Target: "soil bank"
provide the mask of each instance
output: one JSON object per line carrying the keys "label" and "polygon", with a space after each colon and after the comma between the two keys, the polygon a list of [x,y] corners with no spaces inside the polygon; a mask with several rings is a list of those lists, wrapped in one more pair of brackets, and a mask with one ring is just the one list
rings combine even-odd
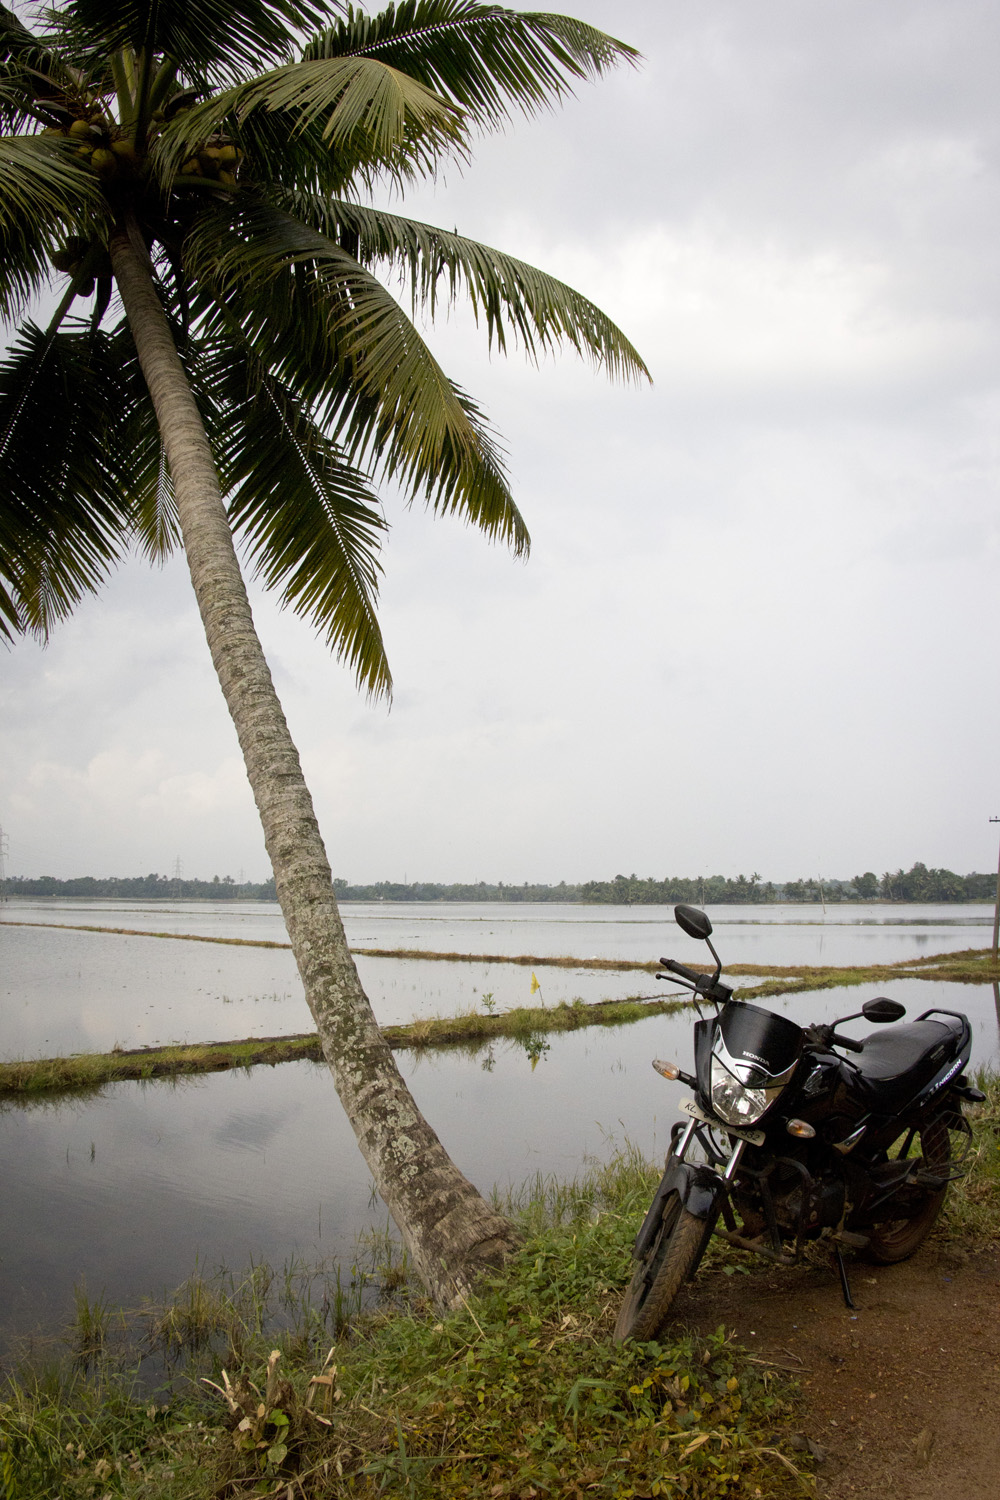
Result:
{"label": "soil bank", "polygon": [[854,1260],[849,1265],[855,1310],[845,1307],[835,1271],[823,1261],[790,1270],[755,1267],[750,1275],[711,1273],[685,1289],[675,1306],[678,1322],[704,1333],[724,1324],[756,1357],[798,1374],[802,1390],[800,1423],[803,1443],[823,1452],[815,1474],[820,1500],[996,1500],[1000,1495],[1000,1247],[968,1253],[952,1244],[930,1242],[909,1262],[885,1268]]}

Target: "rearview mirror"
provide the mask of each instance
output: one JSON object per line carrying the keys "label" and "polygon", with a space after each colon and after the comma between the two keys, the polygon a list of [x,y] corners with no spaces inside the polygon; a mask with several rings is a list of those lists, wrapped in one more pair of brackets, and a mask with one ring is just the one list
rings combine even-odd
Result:
{"label": "rearview mirror", "polygon": [[706,940],[711,936],[713,929],[710,921],[704,912],[691,906],[681,904],[674,907],[675,919],[677,923],[688,936],[698,940]]}
{"label": "rearview mirror", "polygon": [[892,1022],[898,1020],[906,1014],[905,1006],[895,1000],[885,997],[877,997],[866,1002],[862,1007],[862,1014],[866,1020],[877,1023]]}

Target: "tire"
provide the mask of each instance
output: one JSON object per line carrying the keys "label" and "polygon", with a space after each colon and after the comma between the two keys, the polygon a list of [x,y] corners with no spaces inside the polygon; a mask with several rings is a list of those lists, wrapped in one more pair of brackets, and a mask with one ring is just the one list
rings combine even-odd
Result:
{"label": "tire", "polygon": [[[927,1237],[944,1203],[947,1191],[947,1184],[936,1190],[926,1189],[923,1202],[910,1218],[876,1223],[871,1230],[869,1243],[864,1252],[865,1258],[877,1264],[895,1264],[911,1257]],[[908,1154],[912,1156],[919,1141],[919,1153],[929,1171],[947,1174],[950,1162],[950,1142],[946,1115],[939,1114],[921,1122]],[[887,1160],[901,1159],[901,1150],[909,1136],[908,1132],[888,1150]]]}
{"label": "tire", "polygon": [[619,1344],[629,1338],[640,1342],[654,1339],[666,1324],[668,1313],[682,1285],[695,1268],[711,1227],[684,1209],[677,1194],[672,1192],[665,1200],[659,1228],[643,1260],[637,1265],[616,1320],[614,1338]]}

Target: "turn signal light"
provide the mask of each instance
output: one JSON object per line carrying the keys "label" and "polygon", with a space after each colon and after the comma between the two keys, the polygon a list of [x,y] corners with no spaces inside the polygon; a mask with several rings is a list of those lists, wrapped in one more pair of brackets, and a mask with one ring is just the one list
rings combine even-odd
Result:
{"label": "turn signal light", "polygon": [[810,1139],[815,1137],[816,1133],[815,1129],[809,1123],[797,1118],[787,1120],[786,1127],[789,1134],[796,1137],[806,1139]]}
{"label": "turn signal light", "polygon": [[674,1063],[655,1059],[652,1063],[653,1068],[663,1077],[670,1080],[675,1080],[680,1077],[681,1071],[678,1065]]}

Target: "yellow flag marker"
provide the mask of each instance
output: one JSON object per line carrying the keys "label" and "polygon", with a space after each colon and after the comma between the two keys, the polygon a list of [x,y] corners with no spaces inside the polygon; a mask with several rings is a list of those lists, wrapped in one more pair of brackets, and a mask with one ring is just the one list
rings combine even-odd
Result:
{"label": "yellow flag marker", "polygon": [[531,984],[530,993],[533,994],[540,990],[541,986],[534,972],[532,970],[531,977]]}

